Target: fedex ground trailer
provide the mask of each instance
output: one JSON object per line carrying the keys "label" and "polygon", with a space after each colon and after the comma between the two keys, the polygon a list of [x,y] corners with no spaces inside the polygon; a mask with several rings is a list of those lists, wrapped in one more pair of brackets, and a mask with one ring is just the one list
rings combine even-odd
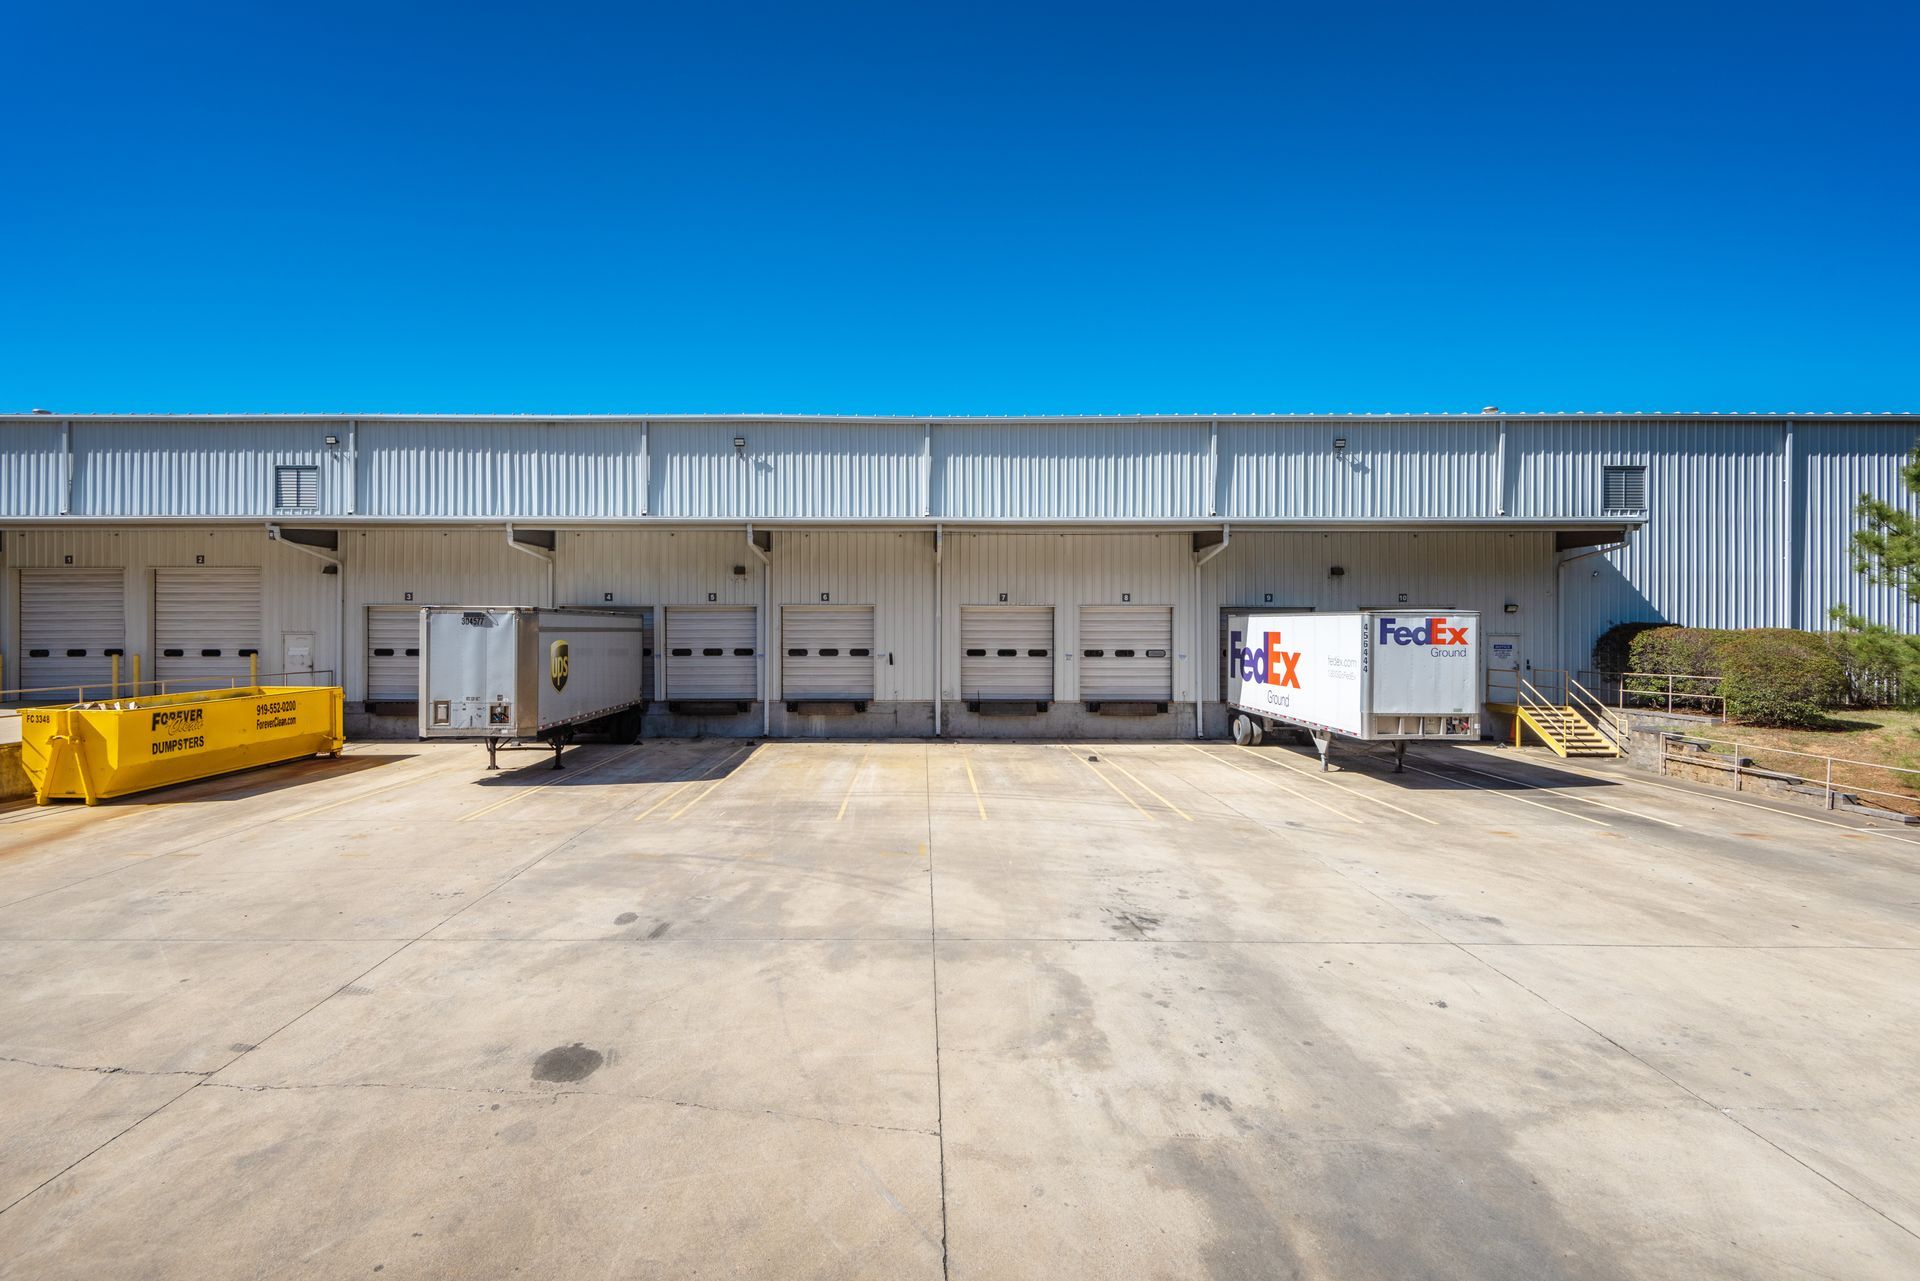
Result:
{"label": "fedex ground trailer", "polygon": [[1233,710],[1232,731],[1237,743],[1259,742],[1265,731],[1282,724],[1305,731],[1315,744],[1325,770],[1333,737],[1393,743],[1397,771],[1410,740],[1477,740],[1480,714],[1479,615],[1475,612],[1383,610],[1332,614],[1251,614],[1230,616],[1228,702]]}

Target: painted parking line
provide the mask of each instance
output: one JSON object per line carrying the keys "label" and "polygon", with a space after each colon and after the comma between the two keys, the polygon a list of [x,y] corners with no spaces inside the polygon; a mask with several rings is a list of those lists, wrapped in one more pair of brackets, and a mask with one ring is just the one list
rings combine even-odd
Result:
{"label": "painted parking line", "polygon": [[1465,765],[1457,761],[1449,760],[1448,765],[1529,790],[1538,790],[1561,799],[1583,803],[1647,821],[1661,824],[1687,831],[1683,824],[1638,811],[1600,801],[1571,792],[1564,791],[1541,784],[1530,783],[1499,773]]}
{"label": "painted parking line", "polygon": [[970,750],[963,750],[962,755],[968,780],[974,796],[980,819],[985,822],[987,816],[983,798],[977,783],[971,760],[972,754]]}
{"label": "painted parking line", "polygon": [[1124,800],[1149,821],[1154,821],[1154,816],[1143,808],[1130,796],[1117,786],[1074,748],[1063,744],[1061,748],[1078,761],[1105,785]]}
{"label": "painted parking line", "polygon": [[1296,767],[1277,755],[1268,755],[1235,744],[1236,749],[1273,765],[1316,780],[1320,783],[1360,799],[1383,807],[1432,826],[1440,826],[1435,820],[1373,795],[1344,785],[1326,776],[1323,772]]}
{"label": "painted parking line", "polygon": [[1207,759],[1234,770],[1259,779],[1297,799],[1321,809],[1344,822],[1359,823],[1359,817],[1315,799],[1301,791],[1272,777],[1273,771],[1252,769],[1225,758],[1214,755],[1195,744],[1186,744]]}
{"label": "painted parking line", "polygon": [[866,765],[872,750],[872,744],[867,744],[850,778],[835,818],[836,822],[843,820],[861,775]]}
{"label": "painted parking line", "polygon": [[1489,793],[1517,803],[1524,804],[1566,817],[1598,826],[1611,828],[1611,824],[1602,820],[1521,797],[1458,777],[1441,774],[1406,763],[1403,767],[1409,771]]}
{"label": "painted parking line", "polygon": [[711,766],[692,782],[696,784],[708,778],[713,779],[681,808],[664,820],[670,822],[678,820],[702,801],[727,779],[727,775],[713,776],[750,753],[755,749],[750,745],[736,750]]}
{"label": "painted parking line", "polygon": [[1777,807],[1719,794],[1714,791],[1699,792],[1646,778],[1621,779],[1611,775],[1570,766],[1564,763],[1556,763],[1556,768],[1563,768],[1586,777],[1600,779],[1626,786],[1642,786],[1672,792],[1695,801],[1730,804],[1839,829],[1853,834],[1874,836],[1904,844],[1920,844],[1920,840],[1912,839],[1872,827],[1846,823],[1820,818],[1792,809]]}
{"label": "painted parking line", "polygon": [[730,752],[721,752],[717,758],[709,758],[703,763],[697,763],[693,766],[694,772],[660,797],[634,818],[635,822],[642,821],[691,787],[710,776],[715,768],[725,763],[725,758],[730,755],[737,755],[742,749],[735,748]]}
{"label": "painted parking line", "polygon": [[1192,822],[1192,817],[1170,801],[1155,789],[1131,772],[1110,754],[1105,759],[1107,763],[1127,777],[1162,804],[1185,820]]}
{"label": "painted parking line", "polygon": [[526,797],[561,783],[570,783],[582,777],[633,755],[647,748],[651,744],[640,744],[628,748],[569,774],[562,772],[562,776],[525,788],[516,790],[511,794],[464,816],[459,821],[464,822],[473,821],[497,811]]}

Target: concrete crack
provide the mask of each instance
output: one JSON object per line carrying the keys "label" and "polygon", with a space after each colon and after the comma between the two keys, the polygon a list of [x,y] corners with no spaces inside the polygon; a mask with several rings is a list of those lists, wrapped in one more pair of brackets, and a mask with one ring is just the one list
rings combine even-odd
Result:
{"label": "concrete crack", "polygon": [[40,1061],[22,1057],[0,1056],[0,1062],[18,1064],[46,1069],[107,1075],[124,1075],[150,1077],[170,1077],[183,1076],[203,1079],[212,1075],[212,1070],[202,1071],[153,1071],[121,1066],[106,1066],[80,1065]]}

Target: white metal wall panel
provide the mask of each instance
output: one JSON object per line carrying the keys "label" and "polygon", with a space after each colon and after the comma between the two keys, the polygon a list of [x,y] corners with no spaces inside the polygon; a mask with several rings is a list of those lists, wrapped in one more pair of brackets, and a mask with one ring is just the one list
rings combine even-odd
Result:
{"label": "white metal wall panel", "polygon": [[0,425],[0,515],[12,517],[58,515],[65,495],[65,457],[62,446],[62,428],[58,420],[49,419],[36,422]]}
{"label": "white metal wall panel", "polygon": [[366,613],[367,645],[367,701],[388,701],[409,702],[418,700],[420,663],[419,638],[421,605],[368,606]]}
{"label": "white metal wall panel", "polygon": [[341,426],[315,423],[154,421],[79,421],[71,427],[74,453],[73,513],[106,516],[275,515],[274,467],[278,465],[302,465],[317,468],[319,508],[309,515],[342,512],[349,465],[344,448],[327,448],[324,437],[344,431]]}
{"label": "white metal wall panel", "polygon": [[1915,427],[1860,423],[1802,424],[1795,425],[1796,508],[1801,515],[1801,529],[1793,560],[1801,568],[1792,590],[1796,598],[1795,625],[1812,628],[1832,627],[1827,615],[1835,606],[1910,633],[1920,633],[1920,607],[1895,588],[1874,585],[1852,568],[1851,539],[1865,524],[1854,512],[1860,497],[1866,493],[1909,511],[1920,510],[1920,499],[1907,490],[1900,474],[1915,443]]}
{"label": "white metal wall panel", "polygon": [[875,613],[872,605],[789,605],[782,608],[781,636],[782,697],[790,699],[827,699],[868,701],[874,699],[876,658],[874,653]]}
{"label": "white metal wall panel", "polygon": [[1203,518],[1208,516],[1210,425],[1205,419],[1184,421],[1045,423],[942,423],[933,430],[933,511],[951,519],[1000,519]]}
{"label": "white metal wall panel", "polygon": [[640,515],[643,496],[642,425],[636,420],[602,422],[361,422],[358,430],[365,512],[391,516],[607,517]]}
{"label": "white metal wall panel", "polygon": [[977,605],[961,607],[960,698],[969,701],[1052,701],[1055,658],[1053,653],[1054,611],[1050,606]]}
{"label": "white metal wall panel", "polygon": [[[933,537],[924,532],[780,532],[774,534],[772,592],[776,605],[871,603],[875,609],[874,698],[880,701],[931,701],[934,642]],[[771,652],[778,656],[785,644],[776,636]]]}
{"label": "white metal wall panel", "polygon": [[[78,687],[68,696],[75,701],[109,696],[113,670],[111,650],[126,651],[125,573],[117,569],[23,569],[19,576],[19,594],[21,659],[9,687],[40,691],[49,687]],[[131,680],[131,665],[122,659],[122,681]],[[44,702],[54,695],[35,695]]]}
{"label": "white metal wall panel", "polygon": [[670,700],[713,701],[753,701],[757,696],[757,612],[753,606],[669,606],[665,608],[666,698]]}
{"label": "white metal wall panel", "polygon": [[259,567],[158,566],[154,579],[155,658],[153,675],[165,684],[167,692],[222,686],[250,675],[251,659],[262,647],[262,587]]}
{"label": "white metal wall panel", "polygon": [[1223,421],[1220,425],[1220,516],[1235,519],[1454,519],[1495,516],[1498,428],[1489,422],[1418,420],[1384,423],[1333,419],[1324,422],[1246,423]]}
{"label": "white metal wall panel", "polygon": [[1172,607],[1148,605],[1082,606],[1080,610],[1080,694],[1083,701],[1170,701],[1172,696]]}
{"label": "white metal wall panel", "polygon": [[922,427],[852,423],[773,423],[744,420],[706,424],[655,424],[652,428],[651,514],[692,518],[727,517],[738,519],[918,518],[926,513],[922,478],[925,431]]}

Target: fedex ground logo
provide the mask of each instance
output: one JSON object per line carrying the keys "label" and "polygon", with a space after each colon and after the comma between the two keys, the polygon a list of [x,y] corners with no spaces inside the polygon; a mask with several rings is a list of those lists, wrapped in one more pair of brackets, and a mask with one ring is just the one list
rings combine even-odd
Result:
{"label": "fedex ground logo", "polygon": [[1434,656],[1445,657],[1467,654],[1469,624],[1453,625],[1446,617],[1433,617],[1405,622],[1396,618],[1383,616],[1379,618],[1378,644],[1383,647],[1390,645],[1428,647]]}
{"label": "fedex ground logo", "polygon": [[1244,635],[1237,630],[1230,633],[1230,659],[1237,666],[1241,680],[1296,689],[1301,688],[1297,667],[1303,651],[1288,651],[1283,648],[1282,633],[1275,631],[1262,633],[1258,648],[1243,645]]}

